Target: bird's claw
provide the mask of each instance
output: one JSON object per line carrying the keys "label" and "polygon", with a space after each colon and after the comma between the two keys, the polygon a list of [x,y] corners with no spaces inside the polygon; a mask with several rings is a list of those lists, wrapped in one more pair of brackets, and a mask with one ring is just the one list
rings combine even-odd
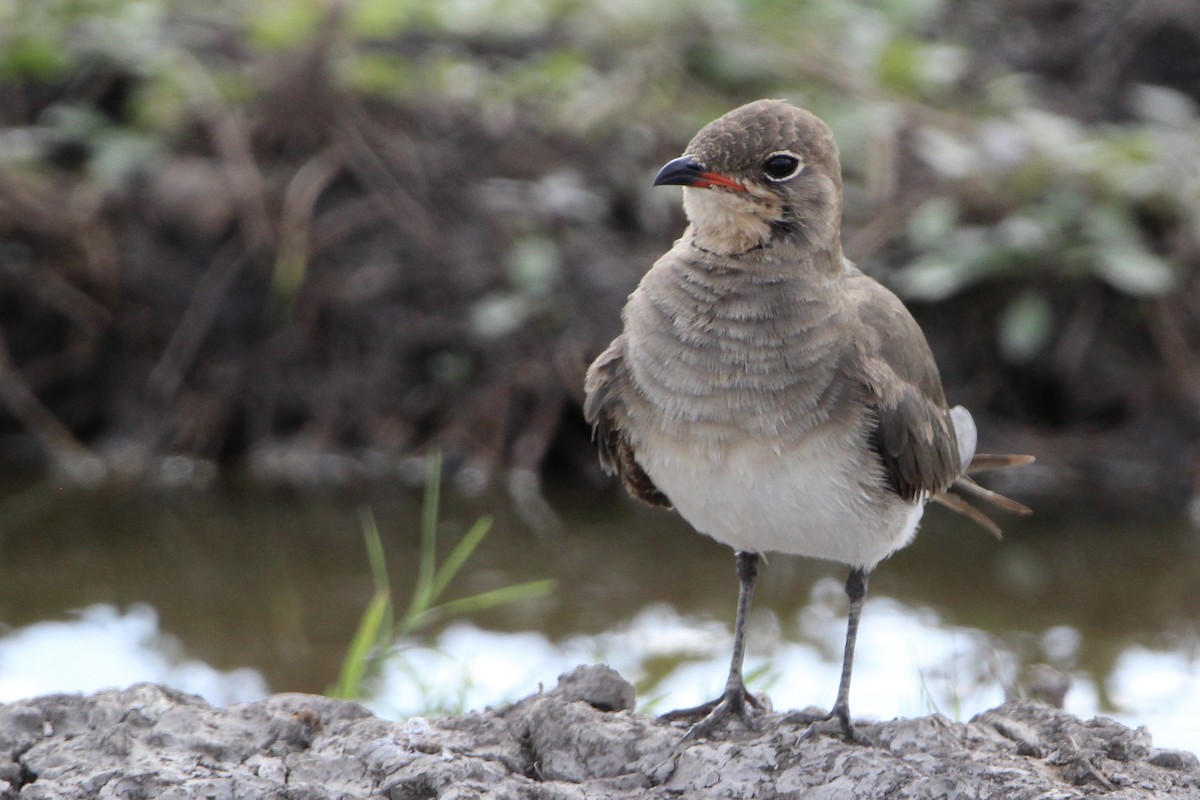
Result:
{"label": "bird's claw", "polygon": [[791,724],[802,724],[808,726],[796,742],[802,742],[819,735],[839,736],[854,744],[865,746],[876,746],[874,742],[857,729],[850,717],[848,708],[835,708],[828,713],[794,712],[784,717],[783,722]]}
{"label": "bird's claw", "polygon": [[706,738],[731,717],[736,717],[749,730],[755,730],[754,711],[763,711],[763,703],[748,692],[744,686],[730,687],[717,699],[694,707],[667,712],[659,717],[665,721],[685,720],[700,717],[688,730],[678,743],[679,745],[702,738]]}

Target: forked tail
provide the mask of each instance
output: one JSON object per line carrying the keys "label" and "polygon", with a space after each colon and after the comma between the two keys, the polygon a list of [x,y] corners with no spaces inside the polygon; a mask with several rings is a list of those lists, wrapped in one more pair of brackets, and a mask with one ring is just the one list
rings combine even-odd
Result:
{"label": "forked tail", "polygon": [[[1025,465],[1034,462],[1035,458],[1029,455],[973,454],[964,474],[955,481],[951,489],[981,500],[1001,510],[1022,515],[1033,513],[1030,508],[1001,494],[982,487],[969,476],[977,473]],[[931,499],[967,517],[983,527],[998,539],[1002,538],[1002,532],[998,525],[982,511],[961,496],[947,491]]]}

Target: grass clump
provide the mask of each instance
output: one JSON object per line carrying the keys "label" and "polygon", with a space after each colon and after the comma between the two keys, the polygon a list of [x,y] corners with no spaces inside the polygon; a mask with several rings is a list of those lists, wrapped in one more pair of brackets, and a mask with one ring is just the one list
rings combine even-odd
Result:
{"label": "grass clump", "polygon": [[546,595],[554,588],[553,579],[530,581],[447,601],[442,600],[443,595],[491,530],[492,519],[489,515],[479,518],[439,564],[437,554],[441,459],[438,453],[428,459],[427,481],[421,516],[421,544],[415,584],[406,609],[398,618],[380,534],[370,508],[359,509],[375,591],[365,610],[345,655],[338,680],[327,692],[338,699],[359,699],[368,694],[370,686],[390,659],[403,659],[405,642],[421,629],[436,620],[466,615]]}

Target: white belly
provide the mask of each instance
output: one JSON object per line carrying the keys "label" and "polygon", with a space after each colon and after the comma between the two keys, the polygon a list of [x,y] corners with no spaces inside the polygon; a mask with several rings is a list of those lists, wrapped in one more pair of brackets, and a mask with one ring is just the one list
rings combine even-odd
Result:
{"label": "white belly", "polygon": [[831,560],[869,568],[912,540],[923,511],[923,502],[909,503],[880,490],[868,451],[847,445],[844,434],[812,435],[782,454],[761,446],[729,445],[707,453],[693,443],[673,438],[657,438],[652,447],[639,448],[638,461],[683,517],[698,530],[738,550],[756,552],[773,551]]}

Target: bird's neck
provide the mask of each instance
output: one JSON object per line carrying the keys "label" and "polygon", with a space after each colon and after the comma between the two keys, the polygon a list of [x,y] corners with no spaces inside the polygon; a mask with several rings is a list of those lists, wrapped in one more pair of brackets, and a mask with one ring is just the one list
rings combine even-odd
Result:
{"label": "bird's neck", "polygon": [[[709,190],[687,188],[684,192],[684,208],[690,222],[683,238],[695,249],[710,256],[738,261],[744,259],[746,266],[756,269],[779,266],[786,271],[800,265],[814,276],[839,279],[843,271],[843,258],[839,233],[840,214],[820,215],[813,219],[797,219],[779,203],[778,198],[768,195],[744,197],[727,193],[718,194]],[[823,222],[828,217],[833,223]]]}
{"label": "bird's neck", "polygon": [[697,236],[692,225],[678,244],[692,250],[691,257],[701,269],[741,273],[752,280],[759,279],[771,282],[778,280],[809,285],[818,293],[829,292],[843,295],[846,268],[840,241],[812,243],[803,238],[778,238],[752,244],[745,249],[730,251],[705,246],[705,238]]}
{"label": "bird's neck", "polygon": [[733,256],[759,249],[769,242],[772,236],[770,217],[761,200],[746,196],[733,195],[727,192],[719,194],[707,189],[684,188],[684,209],[690,223],[685,234],[699,249],[723,256]]}

